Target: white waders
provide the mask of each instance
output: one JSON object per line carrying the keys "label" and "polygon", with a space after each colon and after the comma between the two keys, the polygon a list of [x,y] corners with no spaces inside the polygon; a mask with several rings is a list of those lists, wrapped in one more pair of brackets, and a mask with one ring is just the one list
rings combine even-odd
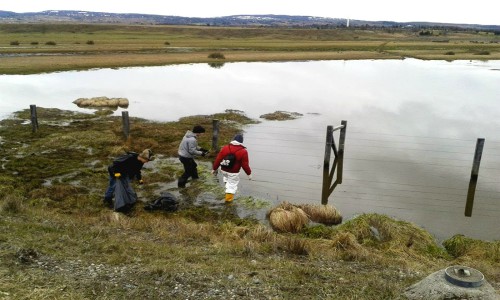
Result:
{"label": "white waders", "polygon": [[239,172],[237,173],[231,173],[221,170],[221,172],[223,176],[223,181],[225,185],[225,191],[226,195],[225,200],[227,202],[231,202],[233,199],[236,192],[238,188],[239,180],[240,182]]}

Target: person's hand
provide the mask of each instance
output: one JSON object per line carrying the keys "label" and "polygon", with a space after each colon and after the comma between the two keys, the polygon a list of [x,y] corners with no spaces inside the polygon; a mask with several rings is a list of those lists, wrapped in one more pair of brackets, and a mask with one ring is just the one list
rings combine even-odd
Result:
{"label": "person's hand", "polygon": [[209,150],[203,149],[201,149],[202,153],[202,156],[206,156],[209,152]]}
{"label": "person's hand", "polygon": [[115,178],[120,178],[121,177],[121,173],[116,173],[114,174]]}
{"label": "person's hand", "polygon": [[145,180],[141,179],[138,181],[141,186],[144,182],[144,181]]}
{"label": "person's hand", "polygon": [[248,179],[251,180],[252,180],[252,174],[250,174],[249,176],[248,174]]}
{"label": "person's hand", "polygon": [[211,170],[211,174],[213,175],[217,175],[217,170]]}

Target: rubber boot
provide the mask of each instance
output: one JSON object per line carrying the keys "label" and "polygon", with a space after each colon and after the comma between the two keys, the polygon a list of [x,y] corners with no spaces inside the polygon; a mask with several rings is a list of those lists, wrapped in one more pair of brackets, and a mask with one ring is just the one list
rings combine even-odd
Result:
{"label": "rubber boot", "polygon": [[225,201],[226,203],[230,203],[232,202],[234,198],[234,194],[228,193],[226,193],[225,196]]}

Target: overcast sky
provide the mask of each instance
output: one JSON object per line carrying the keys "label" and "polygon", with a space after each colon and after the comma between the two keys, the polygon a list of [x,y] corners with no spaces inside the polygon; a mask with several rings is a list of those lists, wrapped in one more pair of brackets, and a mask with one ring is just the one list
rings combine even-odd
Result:
{"label": "overcast sky", "polygon": [[425,0],[415,1],[393,0],[309,0],[305,1],[299,0],[181,0],[177,1],[147,0],[136,1],[124,0],[13,0],[7,1],[3,0],[0,6],[0,10],[19,12],[37,12],[47,10],[74,10],[121,13],[136,13],[168,15],[191,17],[213,17],[243,14],[270,14],[299,15],[379,21],[395,21],[399,22],[420,21],[493,25],[500,25],[500,0],[457,1],[453,0]]}

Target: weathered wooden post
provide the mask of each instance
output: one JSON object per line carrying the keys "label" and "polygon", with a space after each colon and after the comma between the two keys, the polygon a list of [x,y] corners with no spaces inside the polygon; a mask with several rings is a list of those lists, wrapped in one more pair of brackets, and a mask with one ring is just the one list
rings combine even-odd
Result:
{"label": "weathered wooden post", "polygon": [[329,176],[330,160],[330,155],[332,147],[336,153],[335,145],[334,147],[333,132],[333,126],[329,125],[330,126],[327,126],[326,138],[325,151],[323,167],[323,175],[322,198],[322,204],[325,205],[328,203],[328,196],[329,196],[328,192],[330,184]]}
{"label": "weathered wooden post", "polygon": [[122,122],[123,132],[126,139],[129,137],[130,131],[130,127],[129,116],[128,111],[122,111]]}
{"label": "weathered wooden post", "polygon": [[219,120],[215,119],[212,122],[213,126],[213,130],[212,145],[212,150],[216,153],[218,153],[220,149],[219,148],[218,144],[219,132]]}
{"label": "weathered wooden post", "polygon": [[338,155],[339,155],[338,159],[337,174],[337,178],[336,182],[339,184],[343,183],[342,182],[343,174],[343,167],[345,143],[347,121],[343,120],[341,122],[341,126],[339,138],[339,146]]}
{"label": "weathered wooden post", "polygon": [[472,213],[474,199],[477,183],[480,164],[482,153],[484,146],[485,138],[478,138],[476,143],[476,147],[474,157],[469,185],[466,204],[465,209],[465,216],[471,217]]}
{"label": "weathered wooden post", "polygon": [[30,105],[30,113],[31,117],[32,131],[33,133],[37,131],[39,127],[38,123],[37,114],[37,110],[36,105]]}
{"label": "weathered wooden post", "polygon": [[[342,121],[340,126],[334,128],[331,126],[327,126],[326,142],[325,147],[325,153],[323,169],[323,174],[322,197],[321,201],[323,205],[328,204],[328,197],[333,191],[337,185],[342,183],[343,163],[344,152],[347,121]],[[339,129],[341,130],[339,140],[339,149],[337,150],[333,136],[333,132]],[[330,170],[330,154],[332,150],[335,157]],[[336,180],[332,183],[335,172],[337,176]]]}

